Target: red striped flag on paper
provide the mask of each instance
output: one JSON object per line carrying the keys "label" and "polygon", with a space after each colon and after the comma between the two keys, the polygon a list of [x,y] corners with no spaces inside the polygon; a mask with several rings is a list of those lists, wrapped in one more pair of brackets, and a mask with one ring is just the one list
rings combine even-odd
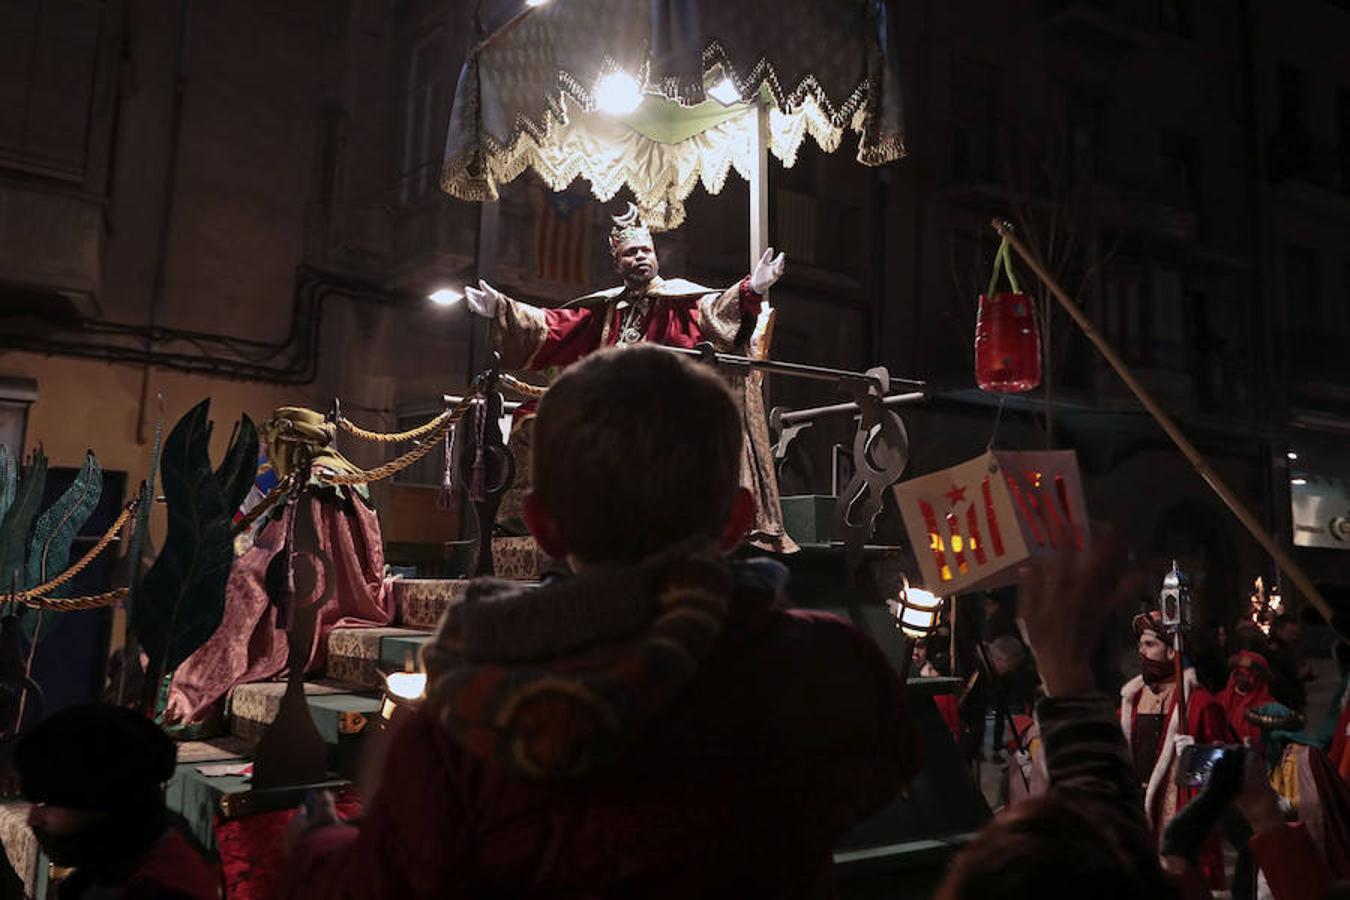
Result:
{"label": "red striped flag on paper", "polygon": [[587,196],[565,192],[554,193],[542,189],[533,193],[535,210],[535,247],[537,275],[543,280],[572,284],[586,284],[590,282],[590,257],[593,208]]}

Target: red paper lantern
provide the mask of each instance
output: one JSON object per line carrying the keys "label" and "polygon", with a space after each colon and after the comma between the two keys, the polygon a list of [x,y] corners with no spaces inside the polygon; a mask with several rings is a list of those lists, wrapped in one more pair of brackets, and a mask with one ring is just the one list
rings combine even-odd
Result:
{"label": "red paper lantern", "polygon": [[[1009,251],[1006,242],[999,249],[988,291],[980,296],[975,337],[976,380],[979,388],[987,392],[1014,393],[1030,391],[1041,383],[1041,362],[1039,329],[1033,299],[1020,291],[1010,265]],[[1014,290],[1009,293],[995,293],[1000,263],[1007,274]]]}
{"label": "red paper lantern", "polygon": [[1031,297],[1020,293],[998,293],[980,296],[975,343],[976,380],[979,388],[987,392],[1014,393],[1030,391],[1040,384],[1041,372],[1039,330]]}

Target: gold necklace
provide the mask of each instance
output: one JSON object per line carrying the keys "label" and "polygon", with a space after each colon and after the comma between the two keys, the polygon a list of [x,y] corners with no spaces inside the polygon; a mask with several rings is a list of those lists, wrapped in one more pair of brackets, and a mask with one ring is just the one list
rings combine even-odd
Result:
{"label": "gold necklace", "polygon": [[619,342],[624,345],[633,344],[641,341],[643,334],[640,326],[645,318],[646,312],[647,299],[645,296],[640,299],[632,301],[623,321],[620,333]]}

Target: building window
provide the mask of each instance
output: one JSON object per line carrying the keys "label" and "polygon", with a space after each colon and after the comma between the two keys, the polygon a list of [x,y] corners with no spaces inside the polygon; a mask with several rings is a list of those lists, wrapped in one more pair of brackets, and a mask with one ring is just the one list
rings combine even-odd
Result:
{"label": "building window", "polygon": [[96,0],[11,0],[2,6],[0,32],[0,166],[76,182],[84,181],[99,63],[104,5]]}
{"label": "building window", "polygon": [[993,65],[957,57],[953,62],[951,99],[953,127],[951,168],[953,180],[997,181],[998,172],[997,141],[999,72]]}
{"label": "building window", "polygon": [[1101,178],[1107,176],[1108,120],[1107,104],[1101,99],[1076,92],[1070,92],[1066,101],[1066,123],[1067,157],[1079,172]]}
{"label": "building window", "polygon": [[1315,339],[1323,333],[1321,262],[1317,252],[1309,248],[1297,245],[1289,245],[1284,248],[1284,270],[1286,322],[1289,332],[1300,341]]}
{"label": "building window", "polygon": [[1181,199],[1191,206],[1197,205],[1200,191],[1200,170],[1196,142],[1188,136],[1172,133],[1163,133],[1160,142],[1160,154],[1169,187]]}
{"label": "building window", "polygon": [[1338,146],[1337,161],[1338,189],[1344,192],[1350,192],[1350,89],[1342,88],[1337,91]]}
{"label": "building window", "polygon": [[1194,0],[1157,0],[1159,27],[1165,32],[1187,40],[1194,40],[1196,37]]}
{"label": "building window", "polygon": [[445,65],[445,34],[443,29],[436,28],[422,36],[413,46],[408,63],[403,104],[404,128],[400,166],[400,200],[406,205],[417,201],[433,191],[438,184],[443,127],[437,127],[443,110],[448,112]]}
{"label": "building window", "polygon": [[1305,71],[1288,64],[1280,64],[1277,69],[1277,92],[1279,123],[1282,130],[1301,130],[1306,127],[1307,81]]}

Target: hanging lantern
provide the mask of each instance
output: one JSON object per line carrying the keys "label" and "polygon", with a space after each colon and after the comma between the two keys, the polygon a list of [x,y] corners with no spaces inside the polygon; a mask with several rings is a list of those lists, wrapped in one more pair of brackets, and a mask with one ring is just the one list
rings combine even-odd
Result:
{"label": "hanging lantern", "polygon": [[386,723],[391,722],[400,711],[413,709],[424,699],[427,683],[427,676],[425,672],[406,671],[381,675],[384,682],[384,690],[381,706],[381,718]]}
{"label": "hanging lantern", "polygon": [[[1004,239],[996,256],[993,273],[986,293],[979,298],[975,343],[976,381],[981,390],[997,393],[1018,393],[1032,390],[1041,383],[1041,361],[1039,328],[1032,298],[1020,291],[1012,268],[1008,243]],[[1012,293],[995,293],[1001,264],[1012,288]]]}
{"label": "hanging lantern", "polygon": [[911,587],[906,577],[902,576],[902,587],[894,610],[897,625],[908,638],[915,640],[926,638],[936,630],[939,621],[942,604],[942,598],[926,590]]}

